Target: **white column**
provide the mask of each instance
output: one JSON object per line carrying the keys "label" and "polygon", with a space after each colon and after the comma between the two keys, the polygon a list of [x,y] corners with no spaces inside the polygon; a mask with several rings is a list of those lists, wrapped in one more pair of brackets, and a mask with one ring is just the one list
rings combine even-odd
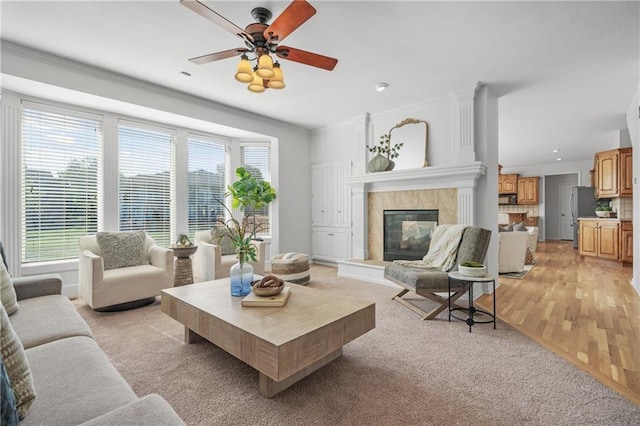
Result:
{"label": "white column", "polygon": [[0,203],[3,207],[0,211],[0,236],[8,256],[8,268],[14,276],[21,276],[21,243],[20,226],[16,226],[21,223],[21,151],[20,134],[21,108],[20,99],[12,93],[3,92],[1,101],[2,105],[0,156],[3,160],[0,165]]}
{"label": "white column", "polygon": [[458,217],[457,222],[460,224],[475,225],[475,187],[459,187],[457,191],[458,212],[457,213]]}
{"label": "white column", "polygon": [[103,121],[103,131],[102,154],[100,166],[102,170],[98,177],[101,190],[98,191],[99,200],[98,221],[98,231],[118,231],[119,227],[119,211],[118,207],[119,202],[118,189],[119,185],[118,160],[118,119],[116,115],[109,113],[105,113]]}
{"label": "white column", "polygon": [[370,131],[371,123],[370,114],[366,112],[366,114],[353,120],[353,124],[356,144],[355,145],[355,160],[353,166],[353,174],[357,175],[366,173],[367,154],[366,154],[370,136]]}
{"label": "white column", "polygon": [[173,188],[173,208],[175,216],[174,221],[175,231],[175,239],[180,234],[187,234],[193,242],[196,235],[189,235],[188,214],[188,199],[189,195],[188,174],[188,132],[184,129],[178,129],[176,134],[175,149],[175,188],[187,188],[187,190],[177,191]]}
{"label": "white column", "polygon": [[367,227],[368,221],[368,200],[366,187],[365,183],[352,185],[352,216],[353,220],[352,231],[352,258],[363,260],[369,259],[368,244],[368,231]]}
{"label": "white column", "polygon": [[455,99],[453,103],[453,129],[452,158],[459,163],[468,163],[476,160],[474,143],[475,139],[474,135],[475,131],[474,124],[474,99],[477,91],[480,86],[480,82],[474,86],[469,88],[458,90],[452,93]]}

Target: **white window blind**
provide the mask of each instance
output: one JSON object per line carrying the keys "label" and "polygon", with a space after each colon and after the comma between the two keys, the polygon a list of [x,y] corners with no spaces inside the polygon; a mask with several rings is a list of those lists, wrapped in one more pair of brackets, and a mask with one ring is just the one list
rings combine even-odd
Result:
{"label": "white window blind", "polygon": [[118,127],[119,211],[119,227],[120,231],[144,230],[155,240],[158,245],[168,247],[173,241],[174,209],[172,199],[174,183],[174,164],[175,154],[173,133],[167,130],[130,123],[121,122]]}
{"label": "white window blind", "polygon": [[220,202],[224,202],[224,195],[226,188],[226,145],[222,142],[195,135],[188,135],[188,223],[189,235],[193,236],[195,231],[208,229],[214,226],[220,217],[223,221],[226,213]]}
{"label": "white window blind", "polygon": [[83,235],[96,233],[98,220],[98,170],[100,146],[102,139],[102,126],[101,117],[28,103],[22,107],[22,247],[22,262],[27,263],[74,258],[78,256],[78,238]]}
{"label": "white window blind", "polygon": [[[271,182],[270,165],[270,147],[265,145],[243,145],[241,148],[241,165],[256,178]],[[255,212],[255,221],[259,229],[258,235],[264,236],[270,234],[270,217],[269,206]],[[246,215],[253,216],[253,212],[245,212]]]}

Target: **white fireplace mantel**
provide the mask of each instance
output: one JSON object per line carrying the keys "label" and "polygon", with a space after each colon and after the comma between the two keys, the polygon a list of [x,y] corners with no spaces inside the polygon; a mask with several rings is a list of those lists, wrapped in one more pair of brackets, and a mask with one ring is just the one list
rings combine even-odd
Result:
{"label": "white fireplace mantel", "polygon": [[478,179],[486,173],[486,164],[476,162],[443,166],[431,166],[423,168],[390,171],[353,175],[345,179],[345,183],[355,188],[359,186],[366,186],[366,192],[375,192],[401,190],[440,189],[441,188],[475,188]]}
{"label": "white fireplace mantel", "polygon": [[455,164],[443,166],[431,166],[423,168],[391,171],[353,175],[345,179],[345,183],[352,187],[353,247],[352,255],[354,259],[369,260],[367,224],[368,220],[368,192],[400,191],[453,188],[457,189],[458,212],[457,211],[458,223],[475,225],[475,189],[479,178],[486,174],[487,168],[485,163],[474,161],[469,163]]}

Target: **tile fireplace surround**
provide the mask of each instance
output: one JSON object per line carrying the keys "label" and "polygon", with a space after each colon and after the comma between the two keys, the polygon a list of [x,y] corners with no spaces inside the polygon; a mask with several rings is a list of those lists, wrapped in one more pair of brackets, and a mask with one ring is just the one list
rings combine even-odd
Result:
{"label": "tile fireplace surround", "polygon": [[352,187],[353,243],[352,259],[338,262],[338,275],[347,277],[389,284],[383,277],[382,247],[383,209],[439,209],[439,224],[453,224],[458,223],[475,224],[475,190],[478,179],[486,173],[486,167],[483,163],[475,161],[470,163],[442,166],[432,166],[424,168],[392,171],[354,175],[346,178],[346,183]]}

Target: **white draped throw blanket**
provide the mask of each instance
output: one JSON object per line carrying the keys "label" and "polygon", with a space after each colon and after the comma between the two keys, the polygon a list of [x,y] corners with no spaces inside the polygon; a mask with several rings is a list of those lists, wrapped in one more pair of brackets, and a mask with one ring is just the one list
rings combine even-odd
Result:
{"label": "white draped throw blanket", "polygon": [[394,264],[419,268],[446,271],[451,270],[455,265],[455,261],[458,247],[462,238],[464,231],[468,225],[453,225],[445,224],[436,227],[433,234],[428,252],[421,261],[395,260]]}

